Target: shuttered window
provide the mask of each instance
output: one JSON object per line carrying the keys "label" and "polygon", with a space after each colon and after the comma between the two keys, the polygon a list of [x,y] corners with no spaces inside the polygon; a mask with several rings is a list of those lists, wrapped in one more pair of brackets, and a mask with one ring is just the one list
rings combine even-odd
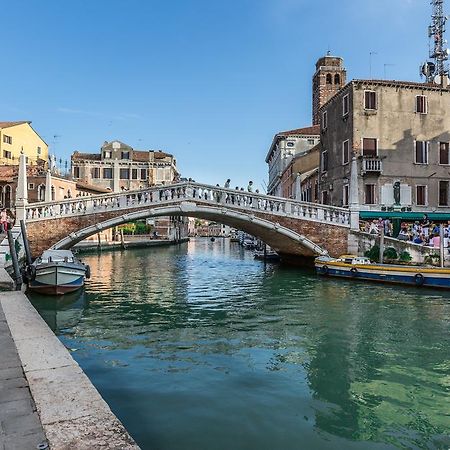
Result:
{"label": "shuttered window", "polygon": [[427,97],[423,95],[419,95],[421,96],[416,96],[416,112],[422,114],[427,114]]}
{"label": "shuttered window", "polygon": [[428,142],[424,141],[416,141],[415,152],[415,163],[418,164],[428,164]]}
{"label": "shuttered window", "polygon": [[376,92],[374,91],[365,91],[364,94],[364,106],[366,110],[375,110],[377,109],[376,98]]}
{"label": "shuttered window", "polygon": [[426,186],[422,185],[418,185],[420,186],[416,186],[416,204],[419,206],[425,206],[426,204]]}
{"label": "shuttered window", "polygon": [[440,142],[439,145],[439,163],[443,165],[448,165],[449,163],[449,143],[447,142]]}
{"label": "shuttered window", "polygon": [[365,204],[375,204],[375,185],[373,184],[369,184],[365,185]]}
{"label": "shuttered window", "polygon": [[373,157],[377,156],[377,139],[375,138],[363,138],[363,156]]}
{"label": "shuttered window", "polygon": [[439,181],[439,206],[448,206],[448,198],[449,182],[447,181]]}
{"label": "shuttered window", "polygon": [[343,142],[342,147],[342,164],[345,165],[349,163],[350,152],[349,147],[349,140],[347,140]]}

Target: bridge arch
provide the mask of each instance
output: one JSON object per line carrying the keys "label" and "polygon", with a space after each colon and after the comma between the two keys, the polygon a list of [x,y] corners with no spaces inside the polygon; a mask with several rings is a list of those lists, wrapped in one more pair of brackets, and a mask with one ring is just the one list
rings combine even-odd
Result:
{"label": "bridge arch", "polygon": [[325,249],[313,242],[305,236],[291,229],[252,214],[227,208],[223,206],[217,207],[187,201],[179,203],[130,212],[91,225],[70,233],[50,247],[54,249],[67,249],[84,239],[101,231],[135,220],[164,216],[189,216],[218,222],[244,231],[261,239],[281,255],[296,255],[309,258],[320,255],[324,255],[328,253]]}

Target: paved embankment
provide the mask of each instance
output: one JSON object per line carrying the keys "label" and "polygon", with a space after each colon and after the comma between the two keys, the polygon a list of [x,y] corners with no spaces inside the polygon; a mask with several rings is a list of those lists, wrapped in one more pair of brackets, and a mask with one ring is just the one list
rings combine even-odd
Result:
{"label": "paved embankment", "polygon": [[35,450],[39,444],[45,443],[45,435],[31,395],[13,339],[2,308],[0,302],[0,450]]}
{"label": "paved embankment", "polygon": [[[20,292],[0,293],[0,304],[2,308],[14,342],[49,445],[51,450],[66,450],[139,449],[125,429],[65,347],[56,337],[36,311],[24,294]],[[28,446],[16,447],[5,446],[5,450],[14,449],[26,450]],[[21,426],[22,421],[17,421],[17,427]]]}

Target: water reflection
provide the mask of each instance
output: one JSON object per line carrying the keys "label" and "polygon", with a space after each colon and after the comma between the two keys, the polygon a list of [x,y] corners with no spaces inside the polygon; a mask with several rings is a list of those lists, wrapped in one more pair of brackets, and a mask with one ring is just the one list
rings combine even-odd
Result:
{"label": "water reflection", "polygon": [[[168,449],[275,449],[393,448],[448,448],[450,426],[448,381],[450,377],[450,298],[448,294],[429,291],[317,279],[313,273],[255,262],[249,253],[225,240],[195,240],[184,246],[107,253],[85,257],[94,275],[86,287],[86,298],[81,304],[85,311],[73,306],[55,305],[55,325],[65,345],[78,348],[74,356],[142,447]],[[68,311],[82,311],[75,322],[58,320],[57,313]],[[36,305],[43,315],[49,315],[49,308],[36,300]]]}

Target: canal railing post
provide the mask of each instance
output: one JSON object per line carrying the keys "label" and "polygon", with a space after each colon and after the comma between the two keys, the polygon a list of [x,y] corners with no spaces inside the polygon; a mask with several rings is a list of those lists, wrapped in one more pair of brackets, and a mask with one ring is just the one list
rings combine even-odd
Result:
{"label": "canal railing post", "polygon": [[18,258],[15,246],[15,241],[12,232],[9,228],[7,231],[7,235],[10,252],[13,267],[14,273],[15,289],[20,290],[23,282],[19,266]]}

